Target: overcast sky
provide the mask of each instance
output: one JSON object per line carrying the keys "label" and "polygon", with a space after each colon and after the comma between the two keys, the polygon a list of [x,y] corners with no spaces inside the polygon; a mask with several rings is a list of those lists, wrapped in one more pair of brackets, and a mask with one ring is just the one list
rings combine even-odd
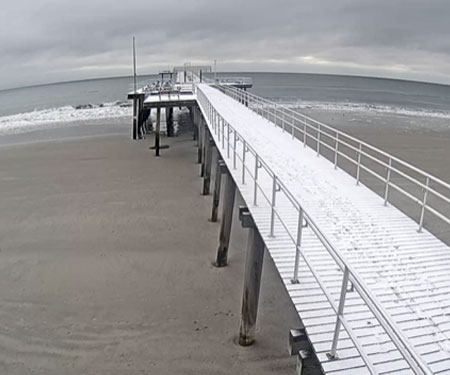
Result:
{"label": "overcast sky", "polygon": [[217,59],[218,71],[273,71],[329,73],[380,76],[450,83],[450,0],[219,0],[143,0],[121,1],[91,0],[10,0],[2,1],[0,13],[0,88],[78,79],[132,74],[131,53],[132,36],[136,34],[138,53],[138,74],[154,73],[163,68],[188,61],[208,64]]}

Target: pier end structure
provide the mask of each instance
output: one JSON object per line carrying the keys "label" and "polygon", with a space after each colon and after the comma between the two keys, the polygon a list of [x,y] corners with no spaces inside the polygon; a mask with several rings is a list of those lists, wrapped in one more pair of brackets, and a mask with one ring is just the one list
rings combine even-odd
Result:
{"label": "pier end structure", "polygon": [[[174,119],[174,108],[179,108],[188,107],[193,114],[193,109],[197,106],[196,97],[196,84],[203,82],[214,83],[246,90],[252,87],[252,82],[251,78],[245,77],[220,77],[213,80],[205,77],[205,73],[212,73],[212,67],[207,65],[192,65],[188,63],[181,66],[177,66],[170,70],[164,70],[159,73],[159,80],[146,85],[132,92],[128,93],[127,99],[132,101],[133,115],[131,135],[133,140],[143,139],[149,131],[148,123],[153,109],[164,109],[167,127],[166,134],[169,138],[174,135],[173,123]],[[162,129],[157,123],[153,128],[156,137],[156,129]],[[194,132],[194,137],[198,137],[198,132]]]}

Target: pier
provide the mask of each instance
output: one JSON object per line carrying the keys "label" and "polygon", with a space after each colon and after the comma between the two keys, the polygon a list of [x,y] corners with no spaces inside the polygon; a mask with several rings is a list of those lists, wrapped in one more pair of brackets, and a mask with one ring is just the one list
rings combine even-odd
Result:
{"label": "pier", "polygon": [[[204,79],[202,69],[174,70],[170,88],[130,93],[134,110],[132,137],[138,139],[144,126],[144,111],[156,109],[155,140],[160,138],[160,108],[189,107],[195,127],[193,131],[202,182],[200,191],[204,195],[212,194],[211,222],[220,221],[216,254],[212,262],[219,269],[227,266],[232,221],[236,195],[243,199],[239,209],[239,225],[248,232],[238,343],[248,347],[258,340],[256,329],[265,249],[270,256],[304,327],[294,327],[285,335],[290,344],[290,353],[298,358],[297,370],[298,374],[437,374],[450,372],[450,288],[450,248],[434,230],[434,222],[446,232],[450,223],[450,185],[406,162],[320,122],[249,92],[251,84],[244,79]],[[160,156],[158,140],[155,144],[156,154]]]}

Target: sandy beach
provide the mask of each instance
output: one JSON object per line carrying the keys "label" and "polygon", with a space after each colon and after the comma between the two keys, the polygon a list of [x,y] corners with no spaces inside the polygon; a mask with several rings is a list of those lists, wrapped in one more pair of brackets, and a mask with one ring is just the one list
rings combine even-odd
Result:
{"label": "sandy beach", "polygon": [[1,311],[0,316],[0,372],[7,374],[173,374],[292,374],[296,359],[287,355],[288,330],[300,324],[270,259],[266,256],[256,345],[248,348],[239,347],[234,341],[238,331],[246,234],[235,219],[228,267],[218,270],[211,265],[216,251],[219,225],[208,221],[212,198],[200,195],[199,165],[195,164],[196,149],[190,133],[163,141],[171,146],[157,159],[149,149],[150,139],[133,143],[126,135],[104,135],[0,147],[0,258]]}
{"label": "sandy beach", "polygon": [[[152,139],[137,142],[129,139],[127,125],[116,127],[100,127],[97,135],[92,136],[92,129],[80,127],[9,136],[0,148],[0,183],[2,194],[0,202],[1,309],[0,320],[1,373],[16,374],[235,374],[292,374],[296,358],[286,355],[288,329],[301,325],[270,258],[266,255],[256,344],[249,348],[239,347],[235,342],[239,322],[246,235],[235,216],[230,254],[230,265],[222,270],[212,267],[217,243],[219,225],[208,221],[212,198],[200,195],[201,180],[191,133],[185,131],[178,137],[163,140],[171,147],[159,159],[148,149]],[[449,148],[450,133],[340,127],[344,130],[431,172],[450,181]]]}

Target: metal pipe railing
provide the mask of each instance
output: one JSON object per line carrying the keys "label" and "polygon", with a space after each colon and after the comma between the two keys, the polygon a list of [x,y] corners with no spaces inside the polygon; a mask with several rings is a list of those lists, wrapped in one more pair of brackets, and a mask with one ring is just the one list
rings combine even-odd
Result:
{"label": "metal pipe railing", "polygon": [[[223,154],[229,148],[231,142],[233,151],[232,160],[233,169],[237,169],[237,160],[241,162],[242,170],[242,176],[246,175],[253,180],[254,185],[253,194],[253,201],[254,205],[258,204],[257,191],[270,208],[271,215],[269,236],[275,236],[275,219],[279,222],[295,248],[295,266],[292,282],[298,282],[298,270],[300,257],[309,269],[336,314],[336,325],[331,348],[329,354],[330,358],[336,358],[336,353],[341,325],[344,327],[367,367],[374,374],[378,373],[375,367],[346,318],[344,309],[348,283],[350,282],[354,291],[356,291],[379,323],[415,374],[423,374],[432,375],[431,371],[414,349],[393,320],[373,295],[360,277],[347,260],[319,228],[310,215],[257,152],[218,112],[201,89],[197,89],[197,101],[214,134],[228,144],[222,147]],[[339,305],[337,305],[321,277],[312,264],[309,258],[301,248],[303,221],[307,224],[311,231],[324,247],[343,273],[343,280]],[[292,231],[284,220],[281,211],[276,207],[277,197],[280,193],[284,195],[298,213],[298,224],[296,230]],[[260,169],[265,170],[267,183],[272,185],[270,192],[262,186]],[[245,153],[251,154],[254,159],[253,173]],[[227,122],[227,131],[225,135],[224,128],[215,125],[217,121]],[[242,155],[238,155],[237,142],[243,143]],[[231,90],[232,94],[239,100],[238,91]],[[229,152],[226,159],[230,159]],[[218,134],[222,128],[222,134]]]}
{"label": "metal pipe railing", "polygon": [[[339,156],[356,166],[356,183],[359,184],[361,180],[360,174],[362,169],[384,184],[384,192],[383,196],[385,203],[392,202],[389,198],[389,189],[393,188],[420,206],[420,214],[416,221],[418,222],[418,231],[422,232],[426,211],[450,225],[450,217],[435,207],[429,206],[430,195],[444,203],[447,209],[450,209],[450,198],[440,191],[446,191],[450,195],[450,184],[396,157],[354,137],[284,106],[253,94],[233,87],[226,87],[218,85],[219,89],[226,94],[240,101],[245,97],[248,107],[267,120],[284,129],[291,127],[292,135],[296,131],[303,135],[302,141],[306,147],[308,139],[315,143],[311,146],[320,156],[325,149],[333,153],[333,163],[337,169]],[[418,188],[422,189],[422,196],[416,196],[408,192],[397,184],[392,182],[393,174],[403,178]],[[386,176],[382,176],[369,166],[364,164],[362,157],[378,166],[386,169]],[[421,177],[417,178],[399,168],[407,169]],[[356,158],[348,153],[354,151]],[[343,152],[346,147],[349,152]],[[430,187],[433,182],[435,187]],[[442,205],[436,205],[441,209]],[[332,143],[327,143],[325,139]]]}

